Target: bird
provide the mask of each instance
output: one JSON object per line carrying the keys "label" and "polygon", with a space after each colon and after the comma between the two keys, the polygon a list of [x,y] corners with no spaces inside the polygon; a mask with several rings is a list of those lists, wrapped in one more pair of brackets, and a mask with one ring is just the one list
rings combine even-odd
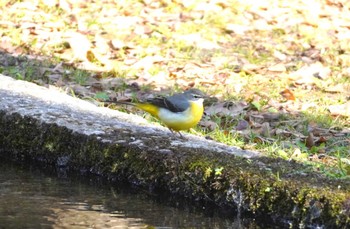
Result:
{"label": "bird", "polygon": [[189,129],[197,125],[201,119],[204,112],[204,108],[203,103],[205,98],[208,98],[208,96],[198,89],[194,88],[187,90],[182,93],[178,93],[171,96],[165,97],[157,97],[149,99],[143,102],[138,102],[134,103],[132,102],[116,101],[113,103],[119,104],[130,105],[147,112],[161,121],[172,133],[176,132],[179,133],[180,137],[184,138],[180,131]]}

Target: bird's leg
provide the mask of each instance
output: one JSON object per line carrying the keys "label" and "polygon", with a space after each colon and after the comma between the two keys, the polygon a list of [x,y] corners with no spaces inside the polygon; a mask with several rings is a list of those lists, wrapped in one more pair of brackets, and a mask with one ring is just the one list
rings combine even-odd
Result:
{"label": "bird's leg", "polygon": [[178,132],[179,134],[182,139],[187,140],[186,137],[183,136],[179,130]]}
{"label": "bird's leg", "polygon": [[173,132],[175,131],[170,128],[168,128],[174,136],[175,134],[176,136],[175,132],[178,133],[179,133],[180,138],[185,139],[187,139],[180,133],[182,132],[178,131]]}
{"label": "bird's leg", "polygon": [[174,136],[174,131],[170,128],[168,128],[171,132]]}

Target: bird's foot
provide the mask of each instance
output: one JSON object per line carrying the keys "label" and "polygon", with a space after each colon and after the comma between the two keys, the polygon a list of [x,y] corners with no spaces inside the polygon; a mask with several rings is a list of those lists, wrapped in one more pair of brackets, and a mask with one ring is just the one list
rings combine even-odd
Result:
{"label": "bird's foot", "polygon": [[175,133],[178,133],[181,139],[186,140],[188,139],[186,137],[182,135],[180,131],[175,131],[169,128],[169,129],[174,136],[177,134]]}

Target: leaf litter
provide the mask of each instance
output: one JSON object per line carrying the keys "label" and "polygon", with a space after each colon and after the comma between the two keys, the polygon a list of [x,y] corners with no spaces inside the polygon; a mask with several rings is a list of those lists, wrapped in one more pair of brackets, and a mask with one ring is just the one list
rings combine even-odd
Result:
{"label": "leaf litter", "polygon": [[183,90],[192,87],[197,87],[216,97],[206,106],[205,115],[200,124],[206,134],[219,130],[228,136],[237,136],[243,139],[246,148],[256,148],[256,144],[271,144],[279,142],[281,149],[290,152],[280,156],[295,160],[305,159],[333,166],[336,160],[342,160],[347,167],[338,170],[349,171],[350,139],[350,55],[348,51],[350,47],[350,14],[346,13],[350,7],[349,1],[269,1],[238,0],[233,2],[221,1],[107,1],[98,2],[90,1],[50,0],[31,3],[0,1],[0,72],[17,78],[32,81],[42,85],[54,85],[83,98],[94,98],[99,101],[109,100],[131,100],[174,93],[174,89]]}

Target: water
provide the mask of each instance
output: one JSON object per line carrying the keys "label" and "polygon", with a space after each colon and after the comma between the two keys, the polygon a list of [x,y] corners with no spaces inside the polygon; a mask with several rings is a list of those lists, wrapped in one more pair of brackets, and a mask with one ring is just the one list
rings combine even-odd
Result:
{"label": "water", "polygon": [[155,197],[151,197],[143,191],[123,185],[113,184],[106,184],[97,178],[86,178],[76,175],[59,174],[54,170],[40,169],[36,166],[26,166],[3,161],[0,157],[0,228],[95,228],[260,228],[253,222],[243,223],[233,217],[221,217],[219,213],[209,213],[182,204],[178,207],[173,207],[174,203],[167,202],[163,203]]}

